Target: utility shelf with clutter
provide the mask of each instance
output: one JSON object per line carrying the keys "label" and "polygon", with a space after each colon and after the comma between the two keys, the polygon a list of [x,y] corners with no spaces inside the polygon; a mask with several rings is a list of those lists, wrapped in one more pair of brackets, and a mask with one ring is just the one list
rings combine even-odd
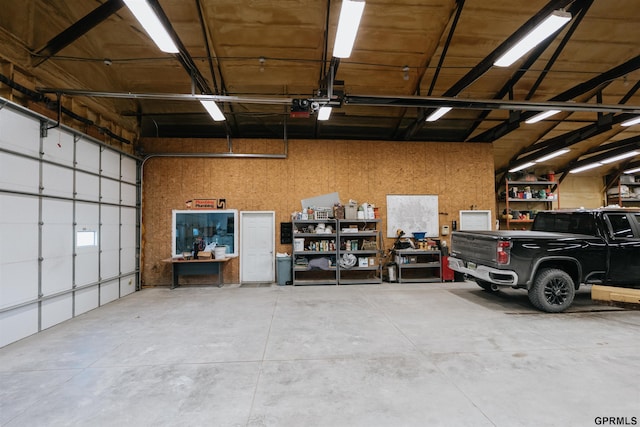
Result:
{"label": "utility shelf with clutter", "polygon": [[559,186],[555,179],[554,174],[549,174],[546,181],[532,175],[525,175],[523,178],[516,180],[505,179],[505,192],[498,201],[505,204],[500,217],[500,221],[506,229],[528,229],[533,222],[537,212],[541,210],[550,210],[559,208]]}
{"label": "utility shelf with clutter", "polygon": [[397,268],[397,283],[422,282],[442,282],[442,254],[439,240],[426,237],[426,233],[420,232],[413,232],[413,239],[404,239],[405,244],[401,244],[401,234],[392,248],[393,262],[393,266]]}
{"label": "utility shelf with clutter", "polygon": [[302,219],[292,218],[293,246],[292,285],[298,285],[337,284],[337,244],[336,221],[332,219]]}
{"label": "utility shelf with clutter", "polygon": [[369,219],[338,219],[339,247],[338,251],[339,259],[338,280],[339,284],[378,284],[382,282],[381,265],[381,243],[382,237],[380,229],[380,219],[373,218]]}

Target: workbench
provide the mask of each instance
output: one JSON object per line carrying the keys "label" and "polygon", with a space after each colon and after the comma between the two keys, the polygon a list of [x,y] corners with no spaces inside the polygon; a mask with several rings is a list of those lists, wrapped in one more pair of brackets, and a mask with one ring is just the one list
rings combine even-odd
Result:
{"label": "workbench", "polygon": [[231,258],[226,258],[219,259],[192,259],[188,260],[171,258],[163,260],[163,262],[171,263],[172,267],[172,279],[171,290],[179,286],[178,279],[180,275],[217,275],[217,287],[223,287],[223,270],[224,266]]}

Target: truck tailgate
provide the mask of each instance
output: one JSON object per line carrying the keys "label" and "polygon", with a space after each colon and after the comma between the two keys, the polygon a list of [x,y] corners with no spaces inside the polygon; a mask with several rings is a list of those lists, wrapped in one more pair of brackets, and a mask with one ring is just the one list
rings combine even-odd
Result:
{"label": "truck tailgate", "polygon": [[452,234],[451,249],[451,255],[465,260],[480,261],[495,263],[496,259],[496,243],[499,237],[494,234],[487,235],[481,232],[473,232],[457,231]]}

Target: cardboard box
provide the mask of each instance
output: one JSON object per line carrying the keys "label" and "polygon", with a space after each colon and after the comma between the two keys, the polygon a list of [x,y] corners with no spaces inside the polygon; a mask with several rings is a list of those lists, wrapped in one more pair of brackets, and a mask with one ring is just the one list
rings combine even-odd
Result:
{"label": "cardboard box", "polygon": [[358,266],[361,267],[368,267],[369,265],[369,260],[368,258],[360,257],[358,259]]}
{"label": "cardboard box", "polygon": [[201,251],[199,252],[198,253],[198,259],[211,259],[212,257],[212,253],[209,251]]}

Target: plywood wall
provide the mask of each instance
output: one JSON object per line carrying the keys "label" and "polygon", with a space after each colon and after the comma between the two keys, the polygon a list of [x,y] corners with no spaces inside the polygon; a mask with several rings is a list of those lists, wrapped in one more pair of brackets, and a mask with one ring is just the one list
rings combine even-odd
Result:
{"label": "plywood wall", "polygon": [[[161,260],[171,256],[171,210],[185,208],[185,201],[195,198],[225,198],[228,209],[247,210],[267,210],[276,212],[276,234],[280,223],[290,221],[291,212],[301,210],[300,200],[337,191],[343,204],[352,199],[373,204],[381,209],[382,230],[386,229],[386,194],[435,194],[439,196],[440,226],[458,219],[458,211],[468,209],[494,209],[494,172],[492,148],[490,144],[350,141],[296,140],[285,143],[280,140],[236,140],[231,145],[225,140],[195,139],[147,139],[142,141],[145,153],[215,153],[230,152],[248,154],[287,154],[285,159],[251,158],[211,158],[151,157],[145,161],[143,172],[143,220],[142,281],[145,286],[167,285],[171,282],[170,267]],[[239,260],[235,259],[225,269],[225,283],[237,283],[239,279]],[[279,234],[276,238],[277,251],[291,253],[291,245],[279,245]],[[393,242],[389,239],[384,244],[389,248]]]}
{"label": "plywood wall", "polygon": [[568,174],[567,178],[563,180],[560,186],[560,208],[597,208],[605,205],[604,196],[604,182],[602,177],[598,176],[584,176],[573,174]]}

